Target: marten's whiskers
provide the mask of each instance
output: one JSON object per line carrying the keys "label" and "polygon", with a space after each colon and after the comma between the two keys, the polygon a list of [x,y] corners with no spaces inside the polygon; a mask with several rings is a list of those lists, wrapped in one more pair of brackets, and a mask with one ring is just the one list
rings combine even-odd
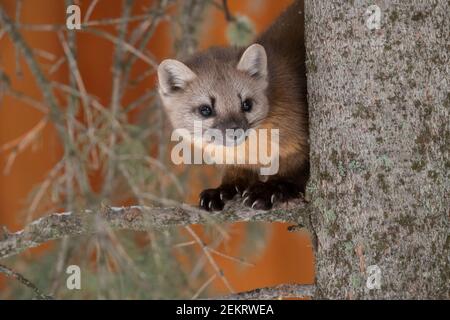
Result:
{"label": "marten's whiskers", "polygon": [[258,119],[257,119],[254,121],[250,123],[249,122],[249,127],[252,128],[256,127],[257,126],[261,123],[262,123],[265,118],[266,117]]}

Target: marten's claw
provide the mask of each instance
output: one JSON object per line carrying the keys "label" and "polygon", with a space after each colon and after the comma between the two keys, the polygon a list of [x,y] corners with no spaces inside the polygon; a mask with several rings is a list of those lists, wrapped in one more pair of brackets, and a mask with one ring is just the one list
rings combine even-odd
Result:
{"label": "marten's claw", "polygon": [[271,197],[270,201],[272,205],[275,203],[278,197],[278,195],[276,194],[272,194]]}
{"label": "marten's claw", "polygon": [[200,201],[199,206],[204,209],[208,211],[218,211],[222,210],[226,201],[232,199],[236,195],[237,191],[235,186],[227,185],[223,185],[218,188],[214,189],[207,189],[203,191],[200,195]]}
{"label": "marten's claw", "polygon": [[201,208],[208,211],[218,211],[222,210],[224,206],[224,202],[221,198],[220,190],[218,189],[208,189],[203,191],[200,195],[200,200],[199,204],[200,208]]}
{"label": "marten's claw", "polygon": [[271,198],[269,194],[265,191],[263,183],[259,184],[259,183],[252,186],[245,191],[245,197],[243,201],[243,204],[252,208],[256,210],[268,210],[272,207]]}
{"label": "marten's claw", "polygon": [[267,210],[271,209],[273,205],[279,202],[287,201],[298,196],[298,187],[291,183],[281,180],[277,180],[277,181],[259,182],[252,185],[244,192],[245,197],[243,201],[243,204],[252,208],[256,210]]}

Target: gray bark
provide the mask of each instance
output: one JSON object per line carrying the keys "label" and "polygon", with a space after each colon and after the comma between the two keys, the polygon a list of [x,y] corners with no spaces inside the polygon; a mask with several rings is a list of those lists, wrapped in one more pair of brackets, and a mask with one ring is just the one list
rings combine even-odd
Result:
{"label": "gray bark", "polygon": [[[449,298],[450,287],[449,254],[449,156],[450,62],[450,1],[375,1],[381,11],[381,27],[377,30],[368,30],[365,13],[373,1],[346,1],[313,0],[305,2],[309,105],[310,109],[311,175],[308,191],[312,207],[312,221],[318,240],[316,260],[317,282],[316,298],[415,298]],[[369,276],[367,270],[370,265],[377,265],[381,272],[381,288],[371,290],[365,285]]]}
{"label": "gray bark", "polygon": [[[86,210],[52,214],[42,217],[28,225],[22,230],[12,233],[5,229],[0,229],[0,259],[17,254],[27,249],[38,246],[46,242],[67,237],[94,233],[107,227],[118,230],[132,230],[136,231],[159,230],[168,228],[198,224],[229,223],[247,221],[280,222],[292,222],[294,227],[309,225],[308,212],[305,202],[301,199],[277,205],[269,211],[257,211],[244,206],[241,198],[235,201],[229,202],[221,212],[208,213],[202,210],[185,204],[175,207],[147,207],[143,206],[121,207],[112,207],[104,206],[96,210]],[[297,228],[291,228],[293,232]]]}

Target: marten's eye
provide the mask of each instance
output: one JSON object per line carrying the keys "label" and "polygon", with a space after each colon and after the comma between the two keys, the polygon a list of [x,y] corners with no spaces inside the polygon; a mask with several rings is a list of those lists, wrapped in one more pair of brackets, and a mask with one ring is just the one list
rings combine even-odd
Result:
{"label": "marten's eye", "polygon": [[206,118],[212,116],[213,112],[212,108],[208,105],[202,105],[199,107],[199,111],[202,116]]}
{"label": "marten's eye", "polygon": [[253,106],[253,101],[250,99],[244,99],[246,100],[242,101],[241,106],[242,111],[246,112],[250,112]]}

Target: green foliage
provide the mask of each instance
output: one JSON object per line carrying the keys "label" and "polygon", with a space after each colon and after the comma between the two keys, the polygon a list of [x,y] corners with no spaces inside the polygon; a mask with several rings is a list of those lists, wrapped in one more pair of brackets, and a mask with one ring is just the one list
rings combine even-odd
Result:
{"label": "green foliage", "polygon": [[234,21],[230,22],[227,27],[226,33],[228,41],[231,45],[240,46],[245,46],[251,43],[255,35],[255,29],[254,25],[250,19],[246,16],[241,15],[237,15]]}

